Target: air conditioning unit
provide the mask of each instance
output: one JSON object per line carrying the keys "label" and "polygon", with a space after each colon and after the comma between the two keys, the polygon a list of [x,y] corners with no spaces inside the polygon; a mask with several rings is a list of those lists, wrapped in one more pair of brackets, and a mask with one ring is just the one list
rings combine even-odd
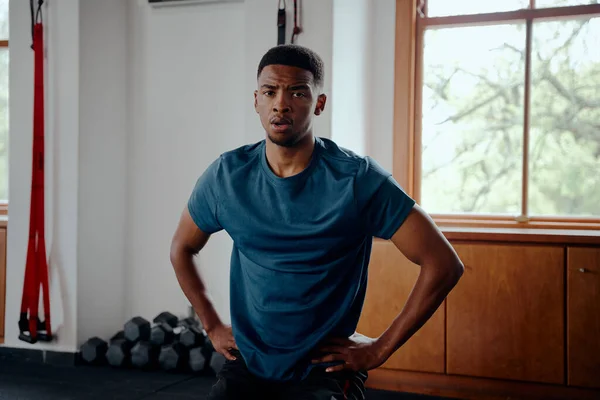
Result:
{"label": "air conditioning unit", "polygon": [[153,7],[181,6],[186,5],[211,4],[218,3],[226,3],[243,2],[243,0],[148,0],[148,4]]}

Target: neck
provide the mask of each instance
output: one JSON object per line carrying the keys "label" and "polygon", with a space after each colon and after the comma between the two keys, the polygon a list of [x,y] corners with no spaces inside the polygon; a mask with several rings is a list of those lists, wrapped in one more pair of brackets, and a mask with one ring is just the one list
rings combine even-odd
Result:
{"label": "neck", "polygon": [[267,139],[266,142],[266,157],[270,168],[276,175],[283,178],[292,176],[301,172],[307,167],[310,162],[314,148],[315,142],[313,134],[309,134],[292,147],[285,147],[277,145]]}

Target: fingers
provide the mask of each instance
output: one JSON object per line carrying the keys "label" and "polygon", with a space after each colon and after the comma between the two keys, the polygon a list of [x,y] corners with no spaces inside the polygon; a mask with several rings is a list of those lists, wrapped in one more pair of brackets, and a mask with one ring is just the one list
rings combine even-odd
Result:
{"label": "fingers", "polygon": [[234,342],[230,342],[228,345],[228,349],[230,350],[234,349],[235,350],[240,350],[237,347],[236,343]]}
{"label": "fingers", "polygon": [[328,344],[341,346],[346,347],[352,344],[353,342],[347,338],[339,337],[334,337],[327,340],[327,342]]}
{"label": "fingers", "polygon": [[349,368],[348,364],[340,364],[342,365],[338,365],[326,368],[326,370],[325,371],[329,373],[330,372],[336,372],[341,371],[345,369],[349,369]]}
{"label": "fingers", "polygon": [[346,361],[344,355],[340,354],[328,354],[328,355],[315,359],[311,362],[316,363],[326,363],[336,361]]}
{"label": "fingers", "polygon": [[236,360],[236,357],[231,354],[228,349],[223,349],[221,352],[221,354],[223,354],[227,360],[234,361]]}
{"label": "fingers", "polygon": [[319,349],[321,353],[330,353],[345,354],[348,352],[348,348],[341,346],[329,345],[331,346],[325,346]]}

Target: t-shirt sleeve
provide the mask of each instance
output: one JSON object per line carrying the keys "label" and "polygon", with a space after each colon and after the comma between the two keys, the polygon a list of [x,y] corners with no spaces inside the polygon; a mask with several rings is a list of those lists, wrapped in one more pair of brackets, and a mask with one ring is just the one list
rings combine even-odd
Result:
{"label": "t-shirt sleeve", "polygon": [[213,161],[198,179],[188,200],[188,210],[193,220],[200,230],[208,234],[215,233],[223,229],[218,219],[219,197],[218,174],[220,163],[220,159]]}
{"label": "t-shirt sleeve", "polygon": [[355,190],[358,210],[367,234],[386,240],[390,239],[405,220],[415,204],[415,200],[408,195],[388,171],[384,170],[376,161],[369,157],[364,157],[356,177]]}

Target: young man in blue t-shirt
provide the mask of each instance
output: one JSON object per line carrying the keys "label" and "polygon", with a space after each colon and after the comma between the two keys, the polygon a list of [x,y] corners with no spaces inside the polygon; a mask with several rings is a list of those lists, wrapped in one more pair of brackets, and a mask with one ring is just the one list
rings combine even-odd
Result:
{"label": "young man in blue t-shirt", "polygon": [[[312,50],[296,45],[280,45],[268,51],[259,64],[254,105],[266,133],[266,139],[222,154],[199,176],[172,240],[171,259],[179,284],[199,316],[216,351],[228,358],[210,395],[209,399],[346,399],[363,399],[367,371],[380,366],[428,320],[460,278],[464,269],[455,252],[427,215],[372,158],[359,156],[313,133],[313,119],[324,111],[326,100],[323,87],[323,62]],[[365,337],[355,331],[364,301],[369,260],[373,237],[391,240],[408,259],[421,266],[421,273],[403,310],[378,338]],[[224,324],[207,296],[207,291],[195,268],[193,258],[206,244],[210,235],[224,229],[233,240],[230,270],[231,327]]]}

